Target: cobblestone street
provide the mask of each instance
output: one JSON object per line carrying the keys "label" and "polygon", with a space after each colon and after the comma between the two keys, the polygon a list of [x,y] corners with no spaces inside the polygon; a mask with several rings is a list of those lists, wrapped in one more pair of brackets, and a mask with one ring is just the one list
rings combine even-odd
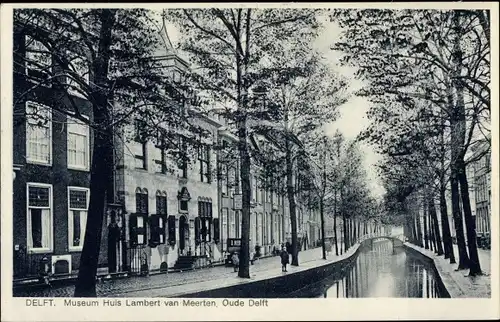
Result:
{"label": "cobblestone street", "polygon": [[[180,272],[165,274],[158,274],[145,277],[132,277],[101,282],[96,285],[97,297],[130,296],[134,296],[135,292],[151,290],[152,294],[156,288],[157,289],[189,284],[193,284],[210,280],[215,280],[237,276],[232,267],[216,266],[216,267]],[[48,287],[41,289],[36,289],[26,288],[14,291],[14,296],[21,297],[73,297],[74,285],[69,286],[53,287]],[[250,267],[251,276],[255,276],[260,272],[280,272],[281,269],[279,257],[275,256],[273,257],[263,258]],[[321,247],[299,252],[299,263],[303,263],[321,258]]]}

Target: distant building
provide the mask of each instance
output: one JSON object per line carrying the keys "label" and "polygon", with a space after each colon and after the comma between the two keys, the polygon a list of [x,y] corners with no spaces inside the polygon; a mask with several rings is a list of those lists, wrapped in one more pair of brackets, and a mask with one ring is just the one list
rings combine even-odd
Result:
{"label": "distant building", "polygon": [[[469,198],[472,215],[475,219],[475,227],[477,233],[485,233],[490,232],[491,224],[491,153],[489,150],[489,143],[483,142],[475,145],[471,149],[471,154],[467,157],[468,163],[466,169],[466,173],[469,189]],[[450,228],[452,237],[456,237],[456,230],[455,223],[452,212],[451,195],[450,188],[448,182],[447,201],[447,206],[450,223]],[[465,234],[465,220],[462,221]],[[461,197],[459,201],[463,213]]]}
{"label": "distant building", "polygon": [[479,157],[479,159],[473,163],[472,167],[473,169],[474,190],[471,194],[473,193],[475,198],[476,231],[479,233],[489,233],[491,228],[491,152],[488,150],[490,145],[484,144],[475,149],[471,158],[475,158]]}

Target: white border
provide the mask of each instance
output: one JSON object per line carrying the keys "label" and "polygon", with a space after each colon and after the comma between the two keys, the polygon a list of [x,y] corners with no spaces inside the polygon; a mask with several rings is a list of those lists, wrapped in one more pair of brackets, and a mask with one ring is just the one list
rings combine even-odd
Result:
{"label": "white border", "polygon": [[[499,310],[498,247],[499,225],[498,182],[499,176],[498,161],[498,104],[499,100],[498,87],[498,58],[500,54],[498,50],[498,2],[422,2],[417,5],[419,9],[430,8],[452,8],[459,9],[474,8],[491,9],[491,32],[492,46],[491,50],[492,64],[491,88],[495,89],[492,93],[492,131],[493,141],[491,189],[492,193],[491,216],[492,235],[498,238],[492,238],[491,299],[453,299],[447,300],[415,299],[343,299],[320,300],[291,299],[269,300],[269,307],[253,308],[205,308],[195,308],[181,307],[165,309],[161,307],[141,308],[123,307],[76,308],[64,307],[61,300],[57,302],[58,307],[28,307],[24,298],[12,298],[12,268],[10,264],[12,256],[12,160],[12,108],[12,72],[4,72],[1,76],[2,117],[0,119],[1,125],[2,161],[1,166],[2,198],[1,209],[2,275],[2,320],[49,320],[53,321],[86,320],[148,321],[169,319],[174,320],[202,320],[206,321],[237,320],[371,320],[398,319],[436,319],[443,318],[453,320],[498,318],[500,314]],[[281,6],[291,8],[315,6],[325,8],[333,5],[325,3],[220,3],[202,4],[198,3],[162,4],[129,3],[125,4],[102,3],[98,4],[44,4],[30,3],[22,6],[43,8],[56,7],[90,8],[107,7],[140,8],[181,7],[190,8],[211,6],[220,8],[235,7],[272,7]],[[20,4],[2,5],[2,14],[1,18],[2,44],[1,59],[3,70],[11,71],[12,67],[12,8],[22,7]],[[335,7],[392,8],[390,9],[416,7],[411,3],[398,2],[376,3],[350,3],[335,3]]]}

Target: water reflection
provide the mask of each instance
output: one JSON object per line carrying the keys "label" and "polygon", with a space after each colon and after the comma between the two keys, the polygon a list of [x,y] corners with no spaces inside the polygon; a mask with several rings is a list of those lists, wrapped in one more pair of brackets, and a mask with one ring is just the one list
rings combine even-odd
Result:
{"label": "water reflection", "polygon": [[408,254],[401,247],[393,250],[391,241],[373,242],[373,248],[366,247],[360,251],[359,256],[342,272],[337,273],[324,280],[291,294],[292,297],[352,298],[382,297],[401,298],[434,298],[445,297],[445,294],[434,278],[434,273],[431,268]]}

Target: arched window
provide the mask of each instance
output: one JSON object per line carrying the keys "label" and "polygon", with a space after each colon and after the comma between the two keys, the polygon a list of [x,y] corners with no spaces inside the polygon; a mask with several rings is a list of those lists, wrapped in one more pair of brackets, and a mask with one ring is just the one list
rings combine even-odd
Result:
{"label": "arched window", "polygon": [[130,216],[130,238],[132,245],[141,245],[147,243],[147,231],[148,209],[148,193],[147,189],[142,189],[138,187],[136,190],[136,213]]}
{"label": "arched window", "polygon": [[159,215],[167,215],[167,194],[164,190],[163,192],[159,190],[156,193],[156,214]]}
{"label": "arched window", "polygon": [[141,188],[137,188],[136,191],[136,213],[144,214],[148,214],[148,190],[145,188],[141,190]]}

